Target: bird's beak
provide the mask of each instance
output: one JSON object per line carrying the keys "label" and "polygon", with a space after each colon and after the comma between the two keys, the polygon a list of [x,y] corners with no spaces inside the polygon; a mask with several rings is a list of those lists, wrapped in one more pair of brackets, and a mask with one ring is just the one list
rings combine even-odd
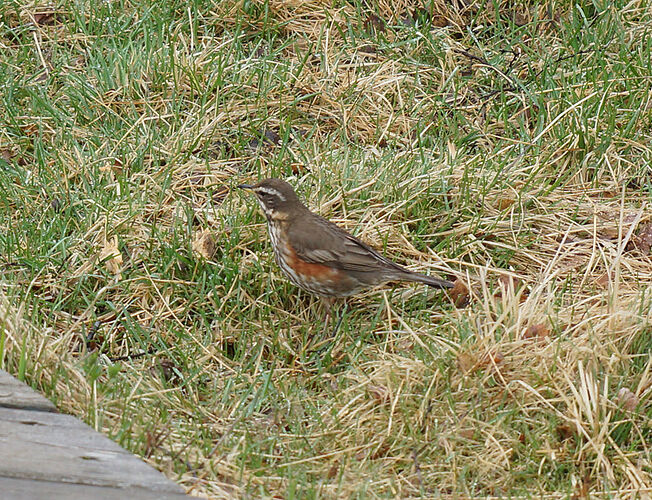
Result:
{"label": "bird's beak", "polygon": [[253,185],[245,184],[240,184],[242,185],[238,185],[237,188],[242,189],[253,189],[254,187]]}

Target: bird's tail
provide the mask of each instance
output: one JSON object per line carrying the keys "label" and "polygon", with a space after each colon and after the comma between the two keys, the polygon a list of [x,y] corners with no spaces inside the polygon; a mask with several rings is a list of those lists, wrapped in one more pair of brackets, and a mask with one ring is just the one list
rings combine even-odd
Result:
{"label": "bird's tail", "polygon": [[441,289],[448,289],[454,287],[454,283],[449,281],[418,273],[412,272],[408,272],[401,278],[406,280],[416,282],[423,283],[434,288]]}

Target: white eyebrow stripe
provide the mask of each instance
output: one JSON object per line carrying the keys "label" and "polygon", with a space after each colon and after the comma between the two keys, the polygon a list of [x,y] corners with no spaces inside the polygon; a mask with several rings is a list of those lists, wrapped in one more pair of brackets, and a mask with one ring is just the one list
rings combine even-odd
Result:
{"label": "white eyebrow stripe", "polygon": [[258,192],[262,192],[270,195],[279,197],[282,201],[286,201],[286,199],[284,195],[283,195],[278,191],[272,188],[262,186],[255,189]]}

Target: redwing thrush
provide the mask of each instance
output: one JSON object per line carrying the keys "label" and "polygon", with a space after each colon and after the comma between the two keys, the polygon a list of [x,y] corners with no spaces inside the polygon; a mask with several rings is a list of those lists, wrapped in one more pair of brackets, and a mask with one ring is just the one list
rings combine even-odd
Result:
{"label": "redwing thrush", "polygon": [[384,257],[376,251],[333,223],[310,211],[299,199],[290,184],[282,180],[271,178],[254,185],[241,185],[237,187],[253,191],[267,219],[269,233],[276,261],[286,276],[297,286],[326,299],[350,296],[362,290],[392,281],[407,281],[423,283],[435,288],[441,289],[454,287],[451,282],[411,271]]}

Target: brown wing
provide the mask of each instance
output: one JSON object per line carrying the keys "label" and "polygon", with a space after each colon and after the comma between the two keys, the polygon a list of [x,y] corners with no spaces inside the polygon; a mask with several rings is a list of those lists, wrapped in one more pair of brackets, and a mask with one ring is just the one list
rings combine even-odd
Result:
{"label": "brown wing", "polygon": [[298,257],[308,262],[324,264],[331,267],[348,271],[369,272],[376,270],[391,270],[400,273],[407,272],[404,268],[384,257],[367,245],[357,239],[341,228],[316,214],[310,213],[310,217],[303,217],[288,226],[288,238]]}

